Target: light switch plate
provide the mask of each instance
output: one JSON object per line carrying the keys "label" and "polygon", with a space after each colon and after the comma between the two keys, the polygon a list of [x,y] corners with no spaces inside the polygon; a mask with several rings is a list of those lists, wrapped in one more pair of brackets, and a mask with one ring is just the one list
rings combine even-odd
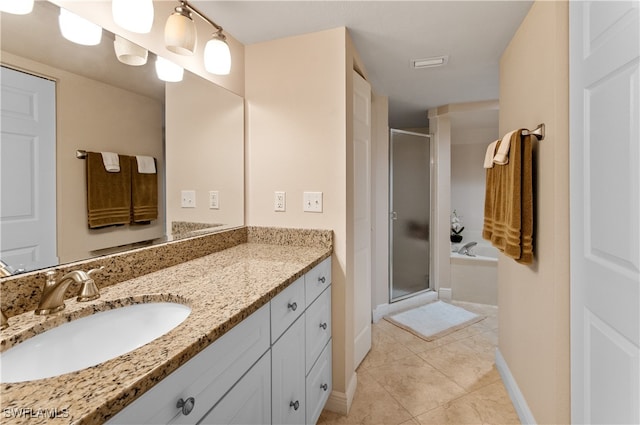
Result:
{"label": "light switch plate", "polygon": [[303,192],[303,212],[309,212],[322,213],[323,209],[323,196],[322,192]]}
{"label": "light switch plate", "polygon": [[182,190],[181,193],[181,207],[184,208],[195,208],[196,206],[196,195],[194,190]]}
{"label": "light switch plate", "polygon": [[209,208],[212,209],[219,209],[219,191],[209,191]]}

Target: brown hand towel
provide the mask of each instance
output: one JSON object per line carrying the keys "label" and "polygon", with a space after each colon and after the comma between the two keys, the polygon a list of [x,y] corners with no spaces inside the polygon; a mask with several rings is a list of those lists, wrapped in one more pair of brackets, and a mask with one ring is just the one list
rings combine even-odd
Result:
{"label": "brown hand towel", "polygon": [[137,159],[134,155],[130,161],[132,172],[132,198],[133,212],[132,222],[140,224],[147,224],[152,220],[158,219],[158,192],[157,173],[140,173],[138,166]]}
{"label": "brown hand towel", "polygon": [[131,200],[131,177],[130,162],[127,157],[120,156],[120,172],[109,172],[105,169],[101,153],[87,152],[86,167],[88,222],[89,228],[98,228],[113,225],[126,224],[130,222]]}
{"label": "brown hand towel", "polygon": [[508,164],[503,165],[495,164],[493,168],[486,168],[486,178],[483,238],[491,241],[494,246],[510,257],[523,264],[530,264],[533,260],[533,193],[532,164],[532,136],[522,136],[522,129],[511,134]]}

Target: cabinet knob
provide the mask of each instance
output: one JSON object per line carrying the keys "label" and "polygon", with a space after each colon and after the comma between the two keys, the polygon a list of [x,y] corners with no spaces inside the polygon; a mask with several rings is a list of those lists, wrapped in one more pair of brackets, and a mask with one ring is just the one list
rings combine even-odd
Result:
{"label": "cabinet knob", "polygon": [[327,328],[327,323],[325,322],[323,323],[322,323],[318,326],[324,330],[328,329]]}
{"label": "cabinet knob", "polygon": [[295,402],[291,401],[289,406],[292,407],[293,407],[293,409],[297,411],[299,408],[300,403],[299,402],[297,399]]}
{"label": "cabinet knob", "polygon": [[190,414],[192,411],[195,405],[195,401],[194,397],[190,397],[185,400],[184,401],[181,397],[177,402],[176,407],[182,409],[181,411],[185,416]]}
{"label": "cabinet knob", "polygon": [[320,388],[324,390],[325,391],[327,391],[328,387],[329,386],[325,383],[321,385],[320,384]]}
{"label": "cabinet knob", "polygon": [[293,311],[296,311],[297,309],[297,303],[295,302],[288,304],[288,308]]}
{"label": "cabinet knob", "polygon": [[320,276],[319,278],[318,276],[318,281],[323,284],[326,282],[326,278],[324,276]]}

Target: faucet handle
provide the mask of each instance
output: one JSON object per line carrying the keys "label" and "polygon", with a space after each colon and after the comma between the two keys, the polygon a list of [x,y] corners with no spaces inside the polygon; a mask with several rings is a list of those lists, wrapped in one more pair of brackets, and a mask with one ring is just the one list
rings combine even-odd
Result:
{"label": "faucet handle", "polygon": [[100,272],[105,268],[104,266],[100,266],[99,268],[92,269],[87,272],[87,274],[90,278],[93,274]]}
{"label": "faucet handle", "polygon": [[8,327],[9,326],[8,321],[8,319],[4,312],[5,311],[0,310],[1,316],[0,329],[4,329]]}
{"label": "faucet handle", "polygon": [[46,282],[49,283],[55,283],[55,279],[56,271],[54,270],[50,270],[46,272],[45,271]]}
{"label": "faucet handle", "polygon": [[96,273],[104,269],[104,265],[100,267],[95,269],[89,270],[86,274],[88,278],[82,282],[82,286],[77,299],[78,302],[85,302],[89,301],[94,300],[100,297],[100,293],[94,280],[91,276]]}

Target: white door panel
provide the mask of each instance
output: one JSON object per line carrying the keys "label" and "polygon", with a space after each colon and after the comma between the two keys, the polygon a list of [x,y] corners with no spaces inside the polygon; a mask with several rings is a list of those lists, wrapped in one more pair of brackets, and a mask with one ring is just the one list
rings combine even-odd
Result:
{"label": "white door panel", "polygon": [[571,327],[572,423],[640,423],[640,95],[640,2],[570,2],[570,17],[571,163]]}
{"label": "white door panel", "polygon": [[353,153],[354,193],[353,221],[354,229],[354,283],[355,289],[354,329],[355,341],[354,356],[355,368],[359,365],[371,348],[371,224],[371,89],[369,83],[354,71],[353,73],[354,89],[353,105],[354,109]]}
{"label": "white door panel", "polygon": [[2,67],[0,165],[1,189],[0,218],[0,252],[3,261],[15,269],[23,268],[29,271],[58,264],[56,252],[56,168],[55,83],[45,79]]}

